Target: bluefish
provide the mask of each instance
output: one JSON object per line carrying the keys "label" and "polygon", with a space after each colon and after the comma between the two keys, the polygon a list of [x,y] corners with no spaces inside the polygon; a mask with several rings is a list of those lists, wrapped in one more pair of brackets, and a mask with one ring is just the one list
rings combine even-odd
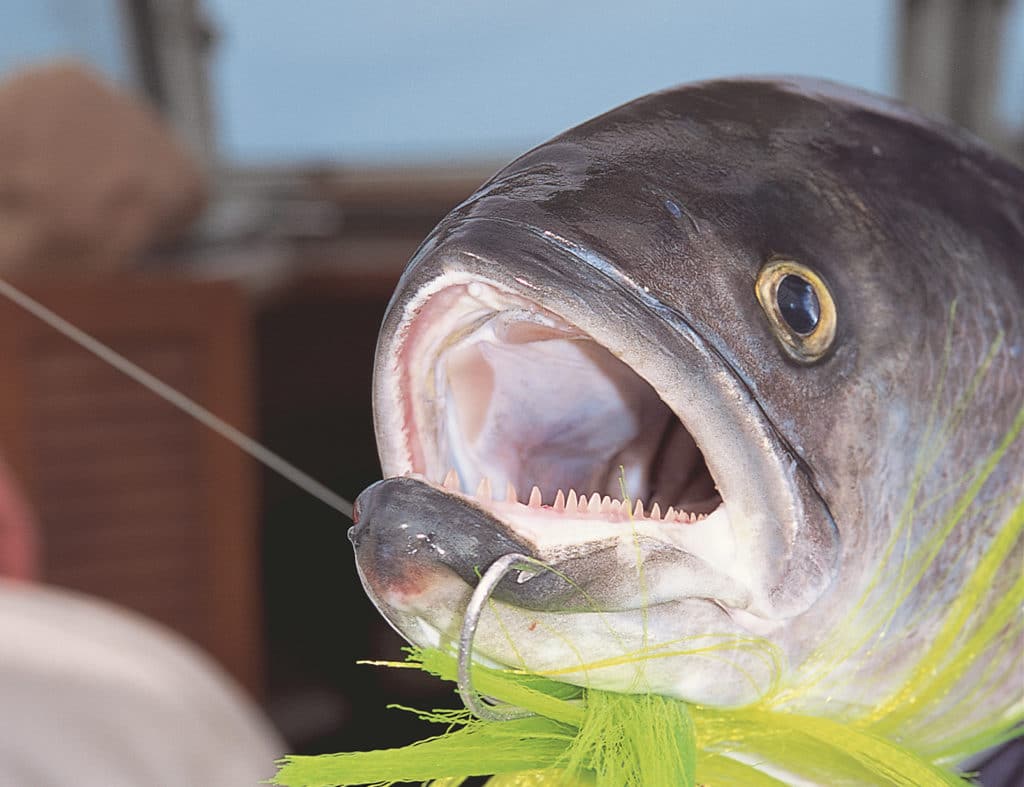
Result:
{"label": "bluefish", "polygon": [[[380,331],[373,392],[377,438],[385,478],[362,493],[352,534],[359,574],[372,601],[403,636],[421,646],[443,646],[457,638],[468,599],[482,572],[503,554],[522,552],[552,569],[514,572],[500,583],[476,634],[476,653],[495,663],[527,668],[586,686],[625,692],[649,691],[720,707],[744,704],[792,686],[790,709],[838,714],[882,701],[909,675],[941,628],[943,616],[1024,495],[1024,440],[1010,440],[994,467],[984,463],[1010,434],[1024,399],[1024,173],[968,136],[883,99],[826,83],[801,80],[732,80],[694,84],[643,97],[572,129],[518,158],[450,213],[425,241],[401,279]],[[952,727],[1007,713],[1022,696],[1021,626],[1008,626],[940,703],[965,703]],[[983,620],[1020,577],[1020,541],[978,598],[977,617]]]}

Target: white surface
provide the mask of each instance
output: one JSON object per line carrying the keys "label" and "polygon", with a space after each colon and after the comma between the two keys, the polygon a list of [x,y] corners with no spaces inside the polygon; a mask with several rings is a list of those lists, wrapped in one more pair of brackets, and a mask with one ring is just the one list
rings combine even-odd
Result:
{"label": "white surface", "polygon": [[230,787],[256,784],[274,775],[274,760],[283,753],[283,744],[247,699],[212,662],[179,637],[131,613],[80,595],[48,588],[0,581],[0,787],[16,787],[182,785]]}

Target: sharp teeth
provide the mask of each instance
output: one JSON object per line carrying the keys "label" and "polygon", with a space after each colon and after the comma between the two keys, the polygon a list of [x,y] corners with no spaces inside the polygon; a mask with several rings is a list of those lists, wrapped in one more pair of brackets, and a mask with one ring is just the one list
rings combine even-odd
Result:
{"label": "sharp teeth", "polygon": [[644,518],[645,514],[644,513],[643,501],[637,498],[633,513],[633,517],[636,519]]}
{"label": "sharp teeth", "polygon": [[623,505],[622,501],[617,499],[610,501],[609,508],[610,513],[617,515],[621,515]]}
{"label": "sharp teeth", "polygon": [[485,477],[481,479],[476,492],[476,496],[482,500],[490,501],[492,497],[491,483],[488,477]]}
{"label": "sharp teeth", "polygon": [[601,496],[596,492],[591,495],[589,499],[589,508],[591,512],[597,512],[601,510]]}
{"label": "sharp teeth", "polygon": [[588,512],[589,506],[588,498],[584,495],[580,495],[577,508],[577,512],[584,514]]}
{"label": "sharp teeth", "polygon": [[461,487],[458,475],[454,468],[453,468],[448,471],[443,482],[443,487],[449,490],[460,491]]}
{"label": "sharp teeth", "polygon": [[601,503],[601,513],[606,514],[612,512],[612,501],[610,497],[606,495],[602,498]]}
{"label": "sharp teeth", "polygon": [[672,522],[676,521],[677,513],[674,508],[670,506],[666,512],[664,516],[664,520],[667,521]]}
{"label": "sharp teeth", "polygon": [[565,506],[568,510],[572,511],[577,509],[578,503],[577,495],[574,489],[570,489],[566,498]]}
{"label": "sharp teeth", "polygon": [[654,503],[651,508],[649,516],[652,519],[657,520],[661,520],[661,513],[659,504]]}
{"label": "sharp teeth", "polygon": [[560,488],[557,492],[554,502],[553,507],[554,510],[560,512],[565,510],[566,503],[565,496]]}
{"label": "sharp teeth", "polygon": [[539,488],[535,485],[532,489],[529,499],[529,507],[534,508],[540,508],[542,504],[542,496]]}
{"label": "sharp teeth", "polygon": [[506,481],[506,488],[505,503],[518,503],[518,497],[514,486],[511,481]]}

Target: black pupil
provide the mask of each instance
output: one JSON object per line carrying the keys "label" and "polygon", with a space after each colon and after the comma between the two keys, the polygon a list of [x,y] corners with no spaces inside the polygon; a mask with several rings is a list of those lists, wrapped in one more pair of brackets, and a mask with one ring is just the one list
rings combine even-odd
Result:
{"label": "black pupil", "polygon": [[820,307],[818,299],[811,284],[802,277],[790,274],[785,276],[779,284],[776,297],[779,310],[786,323],[798,334],[807,335],[813,331],[819,322],[820,314]]}

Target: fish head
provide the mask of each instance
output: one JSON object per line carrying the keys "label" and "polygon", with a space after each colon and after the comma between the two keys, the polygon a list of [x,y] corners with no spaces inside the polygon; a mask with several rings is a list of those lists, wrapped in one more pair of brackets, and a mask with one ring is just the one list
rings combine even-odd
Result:
{"label": "fish head", "polygon": [[916,145],[949,146],[948,140],[899,114],[813,84],[721,81],[655,94],[603,115],[523,155],[452,212],[423,244],[402,278],[383,322],[375,365],[374,410],[384,479],[361,494],[351,535],[363,584],[374,603],[401,634],[419,646],[444,647],[457,638],[467,601],[482,572],[506,553],[525,554],[548,567],[515,571],[498,584],[476,634],[476,652],[487,660],[602,689],[655,692],[706,704],[737,705],[762,697],[785,669],[811,650],[864,585],[898,518],[892,514],[914,471],[909,442],[927,416],[930,398],[913,371],[924,346],[932,358],[941,347],[933,326],[944,324],[949,304],[929,281],[929,242],[897,161]]}

